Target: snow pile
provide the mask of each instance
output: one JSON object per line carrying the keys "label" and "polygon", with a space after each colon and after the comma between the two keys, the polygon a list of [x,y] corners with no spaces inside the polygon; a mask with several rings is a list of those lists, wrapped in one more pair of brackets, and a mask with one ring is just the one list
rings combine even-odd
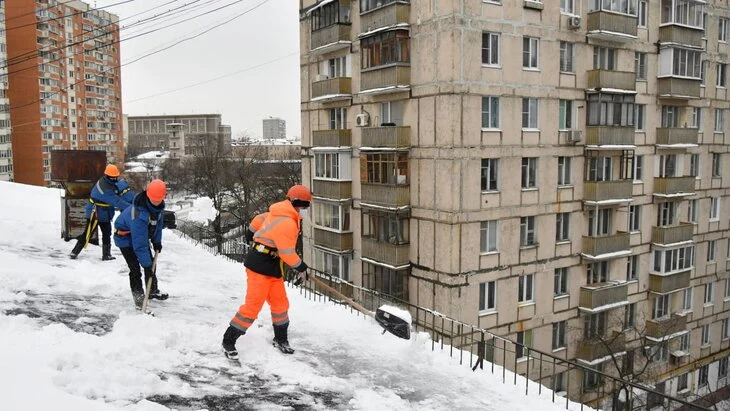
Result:
{"label": "snow pile", "polygon": [[197,222],[207,224],[216,218],[218,211],[214,208],[212,199],[205,197],[201,197],[194,200],[192,208],[188,213],[185,218],[186,221]]}

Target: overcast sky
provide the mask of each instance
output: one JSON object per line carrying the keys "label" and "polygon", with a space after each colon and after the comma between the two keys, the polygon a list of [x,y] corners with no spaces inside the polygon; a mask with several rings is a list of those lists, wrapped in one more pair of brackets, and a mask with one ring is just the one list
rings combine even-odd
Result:
{"label": "overcast sky", "polygon": [[[300,136],[299,94],[299,37],[298,2],[286,0],[137,0],[103,9],[119,16],[122,39],[139,34],[231,4],[219,11],[121,43],[122,64],[155,50],[214,27],[212,31],[163,51],[122,67],[123,113],[131,115],[149,115],[198,113],[222,113],[224,123],[231,125],[234,138],[245,132],[255,138],[262,135],[262,119],[272,116],[286,120],[287,136]],[[129,25],[173,9],[179,9],[185,4],[196,9],[185,14],[179,14],[164,21],[157,21],[125,29]],[[84,0],[97,7],[110,6],[123,0]],[[230,76],[175,92],[167,92],[237,72]],[[222,23],[250,9],[260,6],[228,23]]]}

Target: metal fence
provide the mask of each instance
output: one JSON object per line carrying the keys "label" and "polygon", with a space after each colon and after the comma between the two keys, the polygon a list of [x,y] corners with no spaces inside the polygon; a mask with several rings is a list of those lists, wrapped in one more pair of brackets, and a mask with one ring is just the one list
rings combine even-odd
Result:
{"label": "metal fence", "polygon": [[[642,383],[625,380],[574,361],[560,358],[555,355],[530,348],[476,327],[445,316],[437,312],[339,279],[321,271],[310,269],[310,274],[315,275],[325,283],[370,310],[374,310],[384,305],[391,305],[410,312],[414,331],[429,333],[432,350],[448,350],[449,355],[476,372],[486,372],[501,375],[503,383],[524,384],[525,394],[547,395],[554,402],[564,402],[567,410],[571,400],[580,403],[580,409],[587,407],[603,410],[627,411],[636,410],[707,410],[711,409],[657,391]],[[245,241],[221,239],[220,244],[216,243],[216,236],[209,230],[197,224],[186,222],[178,222],[179,233],[212,253],[224,256],[234,261],[243,261],[249,248]],[[356,315],[367,317],[327,290],[310,281],[307,286],[298,288],[300,294],[311,300],[341,305]],[[526,378],[518,380],[518,375]]]}

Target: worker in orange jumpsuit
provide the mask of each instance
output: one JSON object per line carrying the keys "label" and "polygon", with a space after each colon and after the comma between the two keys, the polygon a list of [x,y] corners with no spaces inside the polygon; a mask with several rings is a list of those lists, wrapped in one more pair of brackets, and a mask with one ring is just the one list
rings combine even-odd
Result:
{"label": "worker in orange jumpsuit", "polygon": [[251,250],[246,257],[247,289],[244,304],[240,306],[224,334],[222,344],[224,354],[230,359],[238,359],[238,353],[235,346],[237,339],[252,326],[265,302],[270,306],[274,332],[273,344],[284,353],[291,355],[294,351],[288,343],[288,327],[289,323],[288,312],[289,304],[284,285],[284,276],[288,266],[299,272],[298,284],[307,279],[307,266],[298,255],[295,250],[300,230],[301,220],[312,201],[311,191],[303,185],[294,185],[288,191],[286,200],[272,204],[268,212],[255,216],[249,227],[253,241]]}

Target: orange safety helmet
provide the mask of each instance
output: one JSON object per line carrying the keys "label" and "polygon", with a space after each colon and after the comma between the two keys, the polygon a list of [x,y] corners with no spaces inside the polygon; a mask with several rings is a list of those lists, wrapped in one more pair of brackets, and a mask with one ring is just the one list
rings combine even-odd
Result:
{"label": "orange safety helmet", "polygon": [[291,200],[300,200],[308,202],[312,202],[312,195],[309,189],[302,185],[294,185],[289,189],[287,193],[287,197]]}
{"label": "orange safety helmet", "polygon": [[166,184],[162,180],[158,179],[153,179],[148,185],[146,191],[147,196],[151,201],[160,202],[164,199],[167,193]]}
{"label": "orange safety helmet", "polygon": [[111,164],[108,164],[105,169],[104,174],[110,177],[119,177],[120,173],[118,169],[115,165]]}

